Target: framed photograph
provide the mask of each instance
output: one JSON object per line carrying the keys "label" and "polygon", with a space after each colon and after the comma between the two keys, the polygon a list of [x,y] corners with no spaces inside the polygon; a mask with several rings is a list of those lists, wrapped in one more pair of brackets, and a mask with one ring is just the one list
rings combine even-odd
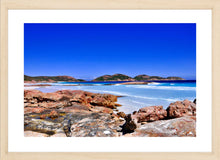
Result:
{"label": "framed photograph", "polygon": [[219,32],[220,20],[219,15],[220,4],[217,0],[210,2],[206,0],[190,2],[184,0],[177,2],[167,1],[152,2],[147,0],[135,2],[127,1],[97,1],[55,2],[48,0],[43,3],[39,1],[9,1],[1,1],[1,117],[1,158],[10,160],[17,159],[101,159],[201,159],[219,159],[220,142],[219,135],[219,118],[218,97],[219,93],[218,76],[219,45],[220,41]]}

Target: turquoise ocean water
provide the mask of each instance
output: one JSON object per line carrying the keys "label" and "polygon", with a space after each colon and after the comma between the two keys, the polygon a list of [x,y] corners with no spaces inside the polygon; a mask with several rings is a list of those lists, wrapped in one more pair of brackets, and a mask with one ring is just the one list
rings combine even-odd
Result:
{"label": "turquoise ocean water", "polygon": [[[76,90],[81,90],[88,91],[96,93],[107,93],[116,95],[123,96],[123,97],[118,98],[118,103],[123,106],[117,109],[126,113],[130,113],[143,107],[155,105],[162,105],[165,110],[168,107],[170,103],[181,100],[187,99],[193,101],[196,97],[196,81],[182,81],[184,82],[176,81],[171,82],[153,82],[147,85],[105,85],[111,83],[116,83],[114,82],[103,83],[99,82],[84,82],[80,83],[74,82],[69,82],[49,83],[53,86],[39,87],[25,87],[25,89],[35,89],[39,90],[43,92],[53,92],[59,90],[67,89]],[[80,86],[66,86],[71,84],[72,85],[76,84],[80,84]]]}

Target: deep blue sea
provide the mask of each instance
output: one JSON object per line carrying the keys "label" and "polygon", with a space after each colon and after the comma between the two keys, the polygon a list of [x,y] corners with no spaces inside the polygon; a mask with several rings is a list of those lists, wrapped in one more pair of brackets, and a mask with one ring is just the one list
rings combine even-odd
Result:
{"label": "deep blue sea", "polygon": [[[119,82],[67,82],[49,83],[53,86],[39,87],[25,87],[25,89],[35,89],[39,90],[43,92],[52,92],[65,89],[80,90],[88,91],[96,93],[108,93],[123,96],[123,97],[118,98],[118,103],[123,106],[117,109],[126,113],[130,113],[143,107],[157,105],[162,105],[165,110],[168,107],[170,103],[181,100],[187,99],[193,101],[196,97],[196,81],[157,81],[147,85],[109,85],[107,84],[117,83]],[[66,86],[71,84],[72,85],[76,84],[80,84],[80,86]]]}

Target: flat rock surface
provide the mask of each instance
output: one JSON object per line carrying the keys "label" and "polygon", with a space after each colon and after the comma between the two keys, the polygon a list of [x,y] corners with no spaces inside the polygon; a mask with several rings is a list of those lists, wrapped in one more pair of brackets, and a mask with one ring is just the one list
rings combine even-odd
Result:
{"label": "flat rock surface", "polygon": [[[118,118],[114,116],[108,114],[102,113],[93,113],[87,115],[83,118],[78,116],[78,117],[77,120],[72,118],[70,124],[71,122],[70,133],[71,131],[70,135],[73,137],[117,137],[121,135],[122,134],[118,132],[122,131],[120,126],[125,122],[123,121],[122,121]],[[77,117],[77,116],[75,116],[73,117]]]}
{"label": "flat rock surface", "polygon": [[129,137],[134,137],[138,136],[139,137],[195,137],[196,135],[196,117],[194,116],[186,116],[188,117],[184,117],[167,120],[163,120],[147,123],[142,125],[138,128],[135,131],[135,132],[129,134],[125,134],[124,136]]}

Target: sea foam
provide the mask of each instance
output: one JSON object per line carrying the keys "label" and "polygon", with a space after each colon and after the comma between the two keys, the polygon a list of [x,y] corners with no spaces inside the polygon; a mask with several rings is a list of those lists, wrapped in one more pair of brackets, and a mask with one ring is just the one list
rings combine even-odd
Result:
{"label": "sea foam", "polygon": [[143,85],[125,85],[126,87],[135,88],[150,89],[154,89],[169,90],[196,90],[196,87],[186,87],[182,86],[184,87],[180,86],[157,86]]}

